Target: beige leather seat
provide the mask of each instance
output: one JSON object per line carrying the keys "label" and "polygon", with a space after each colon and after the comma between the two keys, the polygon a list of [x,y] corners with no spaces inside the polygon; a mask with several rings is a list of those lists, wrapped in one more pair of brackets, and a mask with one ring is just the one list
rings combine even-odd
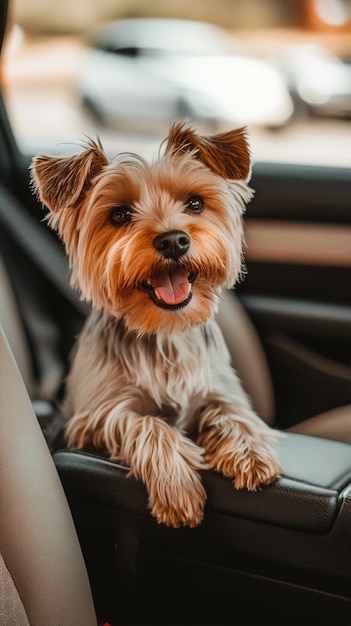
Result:
{"label": "beige leather seat", "polygon": [[19,626],[96,626],[97,622],[87,572],[71,515],[59,477],[31,404],[27,391],[2,327],[0,323],[0,626],[14,625]]}
{"label": "beige leather seat", "polygon": [[35,384],[31,358],[28,344],[18,306],[9,276],[3,260],[0,255],[0,323],[2,324],[4,332],[10,345],[30,397],[35,391]]}
{"label": "beige leather seat", "polygon": [[[274,425],[275,419],[275,410],[273,386],[268,364],[259,338],[255,328],[239,301],[231,292],[225,290],[216,319],[220,325],[232,358],[232,363],[238,374],[246,391],[250,397],[253,405],[258,414],[268,423]],[[303,421],[288,429],[290,431],[305,434],[351,443],[351,404],[347,404]]]}

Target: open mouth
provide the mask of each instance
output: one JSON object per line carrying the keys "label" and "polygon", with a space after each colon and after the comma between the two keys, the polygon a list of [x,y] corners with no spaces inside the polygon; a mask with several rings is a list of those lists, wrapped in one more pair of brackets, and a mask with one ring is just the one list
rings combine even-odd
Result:
{"label": "open mouth", "polygon": [[181,268],[175,268],[168,271],[157,273],[141,284],[141,289],[149,296],[153,303],[162,308],[167,309],[178,309],[187,305],[190,301],[192,297],[192,285],[196,277],[195,273],[188,274],[186,270]]}

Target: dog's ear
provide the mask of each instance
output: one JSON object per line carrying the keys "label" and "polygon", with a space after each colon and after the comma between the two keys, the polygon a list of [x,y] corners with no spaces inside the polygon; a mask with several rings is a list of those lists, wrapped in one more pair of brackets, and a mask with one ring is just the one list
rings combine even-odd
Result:
{"label": "dog's ear", "polygon": [[77,205],[88,190],[93,179],[108,163],[99,141],[88,140],[86,148],[81,154],[64,157],[56,157],[44,155],[34,158],[31,168],[31,180],[33,189],[52,213],[57,212],[64,208]]}
{"label": "dog's ear", "polygon": [[217,134],[212,136],[202,136],[198,134],[190,127],[182,123],[176,123],[171,126],[169,135],[165,142],[165,152],[170,153],[175,155],[187,152],[193,152],[195,157],[201,161],[213,171],[222,177],[228,179],[234,179],[247,181],[250,174],[250,155],[245,128],[241,128],[224,133]]}

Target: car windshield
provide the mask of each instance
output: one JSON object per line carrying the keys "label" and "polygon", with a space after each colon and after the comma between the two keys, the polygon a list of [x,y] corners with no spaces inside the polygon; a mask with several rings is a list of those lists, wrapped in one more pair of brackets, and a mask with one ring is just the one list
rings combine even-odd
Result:
{"label": "car windshield", "polygon": [[247,125],[254,161],[265,161],[349,166],[351,162],[351,13],[349,0],[282,2],[278,0],[186,3],[172,1],[140,3],[129,0],[121,4],[107,0],[63,2],[53,6],[49,0],[14,0],[11,13],[12,23],[7,36],[3,69],[4,96],[11,124],[21,151],[31,154],[44,150],[53,152],[74,151],[85,136],[99,136],[111,154],[124,150],[140,152],[147,157],[153,154],[170,123],[176,119],[188,119],[212,133]]}

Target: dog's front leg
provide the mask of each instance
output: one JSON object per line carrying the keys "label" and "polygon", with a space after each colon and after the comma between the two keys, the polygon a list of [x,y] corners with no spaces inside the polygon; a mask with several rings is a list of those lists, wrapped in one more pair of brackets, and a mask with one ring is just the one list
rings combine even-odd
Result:
{"label": "dog's front leg", "polygon": [[229,398],[216,396],[208,399],[206,407],[201,414],[197,443],[205,449],[205,459],[211,467],[225,476],[234,479],[234,486],[239,489],[245,487],[250,490],[256,490],[261,485],[271,483],[281,474],[282,470],[274,449],[274,445],[281,435],[272,429],[258,417],[250,407],[240,398],[237,403]]}
{"label": "dog's front leg", "polygon": [[158,521],[174,527],[185,525],[194,527],[202,521],[206,495],[197,470],[205,466],[202,449],[178,430],[165,422],[162,418],[146,415],[141,415],[132,409],[127,399],[116,406],[106,406],[96,414],[75,414],[67,424],[68,445],[80,448],[106,448],[111,459],[121,461],[130,467],[130,473],[145,483],[149,496],[149,504],[152,514]]}
{"label": "dog's front leg", "polygon": [[129,465],[132,474],[143,481],[147,488],[149,496],[149,504],[152,514],[158,521],[174,527],[185,525],[193,527],[201,523],[206,498],[206,494],[201,482],[201,478],[197,470],[204,466],[203,451],[192,441],[186,437],[178,430],[157,417],[139,415],[131,413],[118,416],[114,426],[114,439],[119,442],[118,450],[114,450],[114,445],[110,446],[111,458],[116,457]]}

